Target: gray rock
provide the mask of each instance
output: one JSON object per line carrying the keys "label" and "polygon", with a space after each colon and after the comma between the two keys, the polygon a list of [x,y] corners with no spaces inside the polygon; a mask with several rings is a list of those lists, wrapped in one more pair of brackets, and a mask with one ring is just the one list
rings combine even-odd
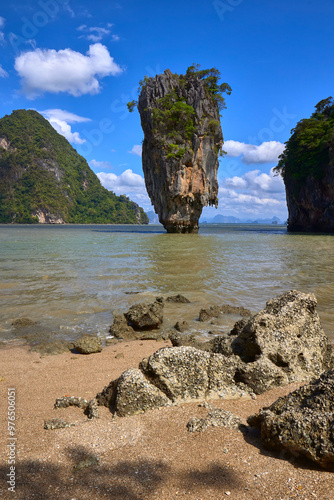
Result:
{"label": "gray rock", "polygon": [[245,325],[231,344],[234,354],[238,355],[245,364],[239,371],[239,379],[251,387],[258,394],[272,387],[298,381],[308,381],[313,377],[317,377],[333,364],[332,350],[327,337],[321,327],[319,317],[316,311],[316,296],[292,290],[281,295],[269,301],[265,309],[257,314]]}
{"label": "gray rock", "polygon": [[115,395],[110,395],[110,400],[114,399],[115,403],[115,411],[118,416],[127,416],[145,412],[146,411],[158,407],[167,406],[171,404],[170,399],[154,385],[151,384],[139,369],[129,369],[122,374],[119,378]]}
{"label": "gray rock", "polygon": [[159,328],[163,320],[163,313],[164,305],[162,299],[157,299],[154,303],[150,304],[137,304],[132,306],[129,310],[124,316],[133,328],[139,330],[146,329]]}
{"label": "gray rock", "polygon": [[95,336],[89,335],[85,334],[87,335],[83,335],[80,339],[75,342],[75,349],[79,351],[82,354],[88,354],[97,353],[102,351],[102,342],[101,338]]}
{"label": "gray rock", "polygon": [[201,432],[211,427],[227,427],[235,429],[239,429],[239,428],[242,423],[242,419],[231,412],[221,409],[214,409],[210,410],[206,418],[197,418],[195,417],[189,420],[187,424],[187,428],[189,432]]}
{"label": "gray rock", "polygon": [[50,419],[52,420],[44,421],[44,429],[48,430],[52,430],[57,429],[71,427],[71,426],[75,426],[75,423],[69,423],[62,419]]}
{"label": "gray rock", "polygon": [[82,409],[86,409],[88,405],[89,402],[85,399],[81,397],[65,396],[66,397],[57,398],[54,407],[57,409],[62,408],[66,408],[72,406],[74,406]]}
{"label": "gray rock", "polygon": [[99,418],[98,403],[96,398],[92,398],[94,399],[90,400],[86,408],[85,409],[85,414],[89,417],[87,418],[92,419]]}
{"label": "gray rock", "polygon": [[296,455],[300,454],[312,460],[321,466],[334,472],[334,369],[322,374],[320,378],[279,399],[269,407],[262,409],[259,413],[248,418],[249,425],[261,428],[261,438],[266,447],[280,450],[285,449]]}
{"label": "gray rock", "polygon": [[148,379],[149,379],[174,402],[184,401],[196,399],[204,399],[207,397],[235,397],[244,394],[243,389],[238,388],[234,382],[234,375],[238,361],[236,357],[229,358],[213,354],[192,347],[182,346],[184,347],[163,348],[158,351],[148,358],[144,359],[140,364],[140,368]]}
{"label": "gray rock", "polygon": [[172,296],[167,297],[166,301],[168,302],[179,303],[190,303],[191,301],[184,296],[180,294],[176,294],[178,295]]}
{"label": "gray rock", "polygon": [[111,335],[118,339],[124,339],[126,340],[136,338],[136,333],[134,329],[130,326],[129,326],[127,321],[124,315],[119,315],[121,314],[114,313],[113,316],[113,323],[110,327],[109,331]]}
{"label": "gray rock", "polygon": [[228,304],[224,304],[220,306],[212,306],[208,308],[204,308],[200,310],[199,317],[199,321],[203,322],[208,321],[213,318],[218,318],[222,314],[234,314],[239,315],[243,317],[247,317],[251,316],[251,311],[241,306],[232,306]]}
{"label": "gray rock", "polygon": [[203,308],[200,310],[199,317],[199,321],[202,322],[208,321],[213,318],[218,318],[221,312],[219,306],[212,306],[208,308]]}
{"label": "gray rock", "polygon": [[186,332],[189,328],[189,323],[186,321],[178,321],[174,326],[174,327],[177,331],[182,333]]}
{"label": "gray rock", "polygon": [[131,414],[166,404],[170,401],[174,403],[193,400],[204,400],[208,398],[250,398],[271,388],[297,381],[305,382],[334,366],[332,349],[320,325],[319,318],[315,310],[316,302],[314,295],[291,290],[268,302],[266,308],[247,322],[238,323],[229,335],[223,335],[206,343],[202,343],[201,348],[196,348],[201,343],[194,340],[196,347],[180,345],[184,342],[190,342],[190,336],[183,336],[175,331],[170,337],[172,342],[180,347],[163,348],[141,362],[138,369],[126,372],[117,380],[110,383],[97,397],[98,404],[104,404],[120,415]]}

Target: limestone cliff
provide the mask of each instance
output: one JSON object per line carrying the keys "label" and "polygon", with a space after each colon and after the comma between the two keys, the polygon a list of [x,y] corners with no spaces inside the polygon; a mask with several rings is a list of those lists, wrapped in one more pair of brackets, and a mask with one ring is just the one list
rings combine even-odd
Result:
{"label": "limestone cliff", "polygon": [[168,232],[196,232],[198,228],[198,221],[204,206],[210,205],[217,206],[218,182],[217,184],[218,154],[222,151],[223,139],[219,111],[223,106],[222,92],[230,93],[231,89],[227,84],[218,85],[218,70],[197,71],[197,67],[188,68],[186,75],[176,75],[167,70],[162,74],[143,80],[138,105],[144,136],[142,162],[147,191],[161,222]]}
{"label": "limestone cliff", "polygon": [[281,156],[276,170],[282,174],[284,180],[289,214],[288,221],[288,231],[334,232],[334,101],[331,97],[317,103],[315,111],[309,119],[301,120],[293,130],[284,152]]}

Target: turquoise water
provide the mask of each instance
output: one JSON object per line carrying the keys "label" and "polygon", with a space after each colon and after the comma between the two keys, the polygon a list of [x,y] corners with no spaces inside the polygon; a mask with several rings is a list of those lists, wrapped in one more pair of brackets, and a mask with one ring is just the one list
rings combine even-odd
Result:
{"label": "turquoise water", "polygon": [[315,293],[318,300],[318,310],[326,333],[334,340],[332,321],[334,310],[334,237],[330,235],[288,234],[284,226],[205,225],[201,226],[199,234],[189,235],[166,234],[161,226],[110,226],[106,225],[82,226],[0,226],[0,339],[10,340],[15,336],[11,322],[16,318],[28,317],[37,322],[41,331],[62,338],[73,340],[83,333],[97,333],[107,337],[114,309],[125,312],[130,305],[140,301],[149,301],[158,295],[185,294],[192,302],[191,306],[180,305],[166,310],[165,329],[180,319],[195,320],[201,307],[224,303],[246,307],[255,312],[263,308],[267,300],[282,292],[294,288],[302,291]]}

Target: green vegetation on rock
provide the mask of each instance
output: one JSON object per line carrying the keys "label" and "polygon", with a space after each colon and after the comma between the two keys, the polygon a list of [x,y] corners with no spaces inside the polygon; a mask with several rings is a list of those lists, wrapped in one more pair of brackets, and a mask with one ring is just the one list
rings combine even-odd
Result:
{"label": "green vegetation on rock", "polygon": [[315,107],[315,111],[310,118],[300,120],[292,131],[292,135],[286,143],[286,148],[280,157],[275,171],[281,174],[285,181],[293,181],[296,191],[299,191],[307,178],[321,179],[324,175],[329,165],[333,162],[334,154],[334,101],[332,96],[319,102]]}
{"label": "green vegetation on rock", "polygon": [[[221,75],[218,69],[214,68],[204,70],[200,70],[200,65],[194,64],[188,68],[185,75],[172,75],[177,81],[177,88],[164,96],[156,100],[156,107],[152,109],[154,133],[161,138],[163,144],[165,144],[168,150],[167,155],[168,159],[172,158],[179,159],[188,151],[192,151],[192,139],[196,129],[196,114],[193,106],[188,103],[186,98],[187,92],[196,80],[201,80],[204,84],[205,97],[210,100],[221,110],[225,108],[225,104],[224,93],[231,94],[231,87],[226,83],[219,84]],[[208,133],[214,136],[221,126],[219,120],[211,120],[208,127]],[[139,94],[145,85],[149,84],[153,79],[146,76],[139,83]],[[132,113],[137,105],[137,101],[127,102],[128,110]],[[222,148],[218,149],[215,153],[223,155]],[[175,142],[178,144],[170,143],[169,141]]]}
{"label": "green vegetation on rock", "polygon": [[72,223],[100,223],[145,224],[149,222],[144,210],[125,196],[118,196],[104,188],[83,157],[79,155],[64,137],[56,132],[49,122],[34,110],[18,110],[0,119],[0,223],[38,223],[37,213],[43,213],[47,218]]}

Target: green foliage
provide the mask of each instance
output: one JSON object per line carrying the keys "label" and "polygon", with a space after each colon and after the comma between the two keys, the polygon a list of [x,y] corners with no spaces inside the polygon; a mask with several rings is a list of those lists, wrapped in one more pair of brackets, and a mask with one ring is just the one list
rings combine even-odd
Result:
{"label": "green foliage", "polygon": [[194,64],[188,68],[186,74],[186,79],[198,78],[203,80],[205,88],[210,97],[215,100],[220,110],[226,108],[225,104],[225,100],[223,96],[224,93],[231,94],[232,90],[230,86],[226,83],[218,84],[221,77],[221,73],[217,68],[213,68],[204,70],[200,70],[200,65]]}
{"label": "green foliage", "polygon": [[0,148],[0,223],[35,223],[39,220],[31,214],[41,209],[49,212],[69,223],[138,223],[138,219],[143,223],[148,223],[148,218],[141,208],[126,197],[118,196],[104,188],[83,157],[76,152],[64,137],[56,132],[47,120],[35,111],[18,110],[0,120],[0,139],[5,139],[10,145],[8,149]]}
{"label": "green foliage", "polygon": [[175,96],[175,92],[167,95],[163,98],[157,100],[158,107],[153,109],[153,125],[163,133],[168,134],[170,138],[174,138],[181,133],[186,139],[190,141],[195,131],[194,120],[195,112],[193,107],[186,104],[186,102],[179,100]]}
{"label": "green foliage", "polygon": [[135,107],[136,107],[137,103],[138,102],[134,100],[132,101],[131,101],[127,103],[127,107],[129,112],[133,112]]}
{"label": "green foliage", "polygon": [[181,159],[185,153],[186,152],[186,148],[179,147],[178,145],[174,144],[169,144],[168,149],[167,158],[174,158]]}
{"label": "green foliage", "polygon": [[296,187],[296,195],[305,181],[309,176],[318,179],[322,178],[327,167],[333,159],[329,152],[334,149],[334,101],[332,96],[319,102],[315,107],[315,111],[309,119],[303,119],[297,123],[296,127],[292,130],[292,134],[290,138],[286,143],[286,148],[280,157],[275,171],[283,176],[284,180],[292,180]]}

